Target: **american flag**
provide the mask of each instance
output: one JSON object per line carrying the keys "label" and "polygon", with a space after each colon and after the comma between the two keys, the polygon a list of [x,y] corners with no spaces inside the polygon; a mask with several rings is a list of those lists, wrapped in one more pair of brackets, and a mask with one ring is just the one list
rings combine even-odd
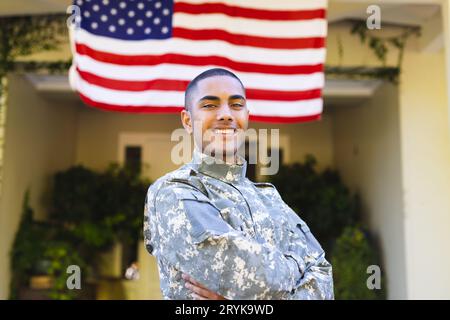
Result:
{"label": "american flag", "polygon": [[319,119],[322,111],[322,90],[324,83],[325,40],[327,29],[326,12],[327,0],[165,0],[75,0],[81,19],[78,27],[72,28],[71,37],[73,52],[73,62],[70,72],[70,82],[85,103],[91,106],[103,109],[127,112],[140,112],[177,113],[184,107],[184,91],[191,79],[208,68],[221,67],[234,72],[242,81],[246,89],[250,120],[273,122],[299,122]]}

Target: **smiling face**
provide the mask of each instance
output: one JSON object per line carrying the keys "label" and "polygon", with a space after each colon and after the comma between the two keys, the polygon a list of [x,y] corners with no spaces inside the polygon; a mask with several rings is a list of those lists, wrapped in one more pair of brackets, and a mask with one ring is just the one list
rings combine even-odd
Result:
{"label": "smiling face", "polygon": [[247,107],[244,89],[237,79],[230,76],[224,76],[214,76],[200,80],[195,87],[189,103],[188,110],[182,110],[181,117],[183,125],[188,132],[194,134],[194,140],[197,147],[204,153],[222,159],[231,159],[228,157],[234,157],[243,142],[244,133],[248,126],[249,111]]}

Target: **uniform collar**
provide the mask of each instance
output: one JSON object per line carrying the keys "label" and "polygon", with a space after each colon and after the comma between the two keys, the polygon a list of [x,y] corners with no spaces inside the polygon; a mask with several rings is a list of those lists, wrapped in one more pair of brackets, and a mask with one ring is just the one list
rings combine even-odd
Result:
{"label": "uniform collar", "polygon": [[247,163],[245,159],[238,155],[238,163],[234,164],[229,164],[221,160],[205,154],[201,152],[196,148],[194,148],[192,161],[191,162],[192,166],[200,172],[226,182],[237,182],[245,177],[246,173]]}

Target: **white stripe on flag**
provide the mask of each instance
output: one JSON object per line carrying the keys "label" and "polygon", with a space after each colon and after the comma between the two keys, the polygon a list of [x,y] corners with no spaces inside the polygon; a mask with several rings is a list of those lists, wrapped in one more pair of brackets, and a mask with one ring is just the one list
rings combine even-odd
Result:
{"label": "white stripe on flag", "polygon": [[155,40],[130,41],[115,39],[94,35],[82,30],[78,30],[75,35],[75,41],[80,44],[84,44],[95,50],[105,52],[111,52],[115,54],[128,55],[148,55],[179,54],[197,56],[206,56],[211,55],[215,56],[219,53],[224,57],[237,62],[254,63],[285,66],[310,65],[320,64],[325,60],[326,48],[314,49],[300,49],[296,50],[288,49],[273,49],[237,46],[223,41],[216,40],[198,41],[183,39],[171,39],[163,40],[155,46]]}
{"label": "white stripe on flag", "polygon": [[[134,81],[148,81],[157,79],[180,80],[191,81],[195,76],[208,69],[218,67],[214,65],[196,66],[169,64],[163,64],[155,66],[123,66],[100,62],[93,59],[87,56],[77,56],[77,65],[81,71],[91,72],[95,69],[95,74],[101,77],[115,80]],[[235,72],[239,77],[247,88],[286,91],[293,91],[308,90],[322,88],[324,84],[324,76],[323,72],[319,72],[307,75],[280,75],[244,72]],[[269,76],[272,81],[266,81]]]}
{"label": "white stripe on flag", "polygon": [[216,3],[221,4],[225,4],[231,6],[237,6],[247,8],[259,9],[270,10],[303,10],[322,9],[327,7],[327,0],[308,0],[304,1],[296,0],[270,1],[250,0],[185,0],[177,1],[174,2],[183,2],[193,4]]}
{"label": "white stripe on flag", "polygon": [[321,37],[325,37],[327,30],[327,21],[324,19],[318,19],[299,21],[279,21],[261,20],[246,18],[240,18],[227,16],[223,14],[201,14],[203,15],[180,13],[175,12],[173,18],[173,27],[181,27],[194,30],[217,29],[217,21],[221,21],[221,29],[231,33],[248,35],[253,36],[281,38]]}
{"label": "white stripe on flag", "polygon": [[268,116],[283,116],[287,117],[306,116],[314,115],[318,114],[322,112],[322,105],[323,103],[321,98],[316,99],[306,100],[286,102],[265,100],[266,101],[257,100],[253,100],[249,99],[247,103],[251,115]]}
{"label": "white stripe on flag", "polygon": [[[182,107],[184,104],[184,92],[178,91],[161,91],[155,90],[151,91],[139,92],[119,91],[103,88],[89,83],[79,78],[78,74],[75,74],[74,80],[79,91],[87,97],[97,102],[120,106],[126,105],[131,106],[178,106]],[[262,101],[249,99],[247,103],[251,114],[265,116],[304,116],[317,114],[321,112],[322,108],[322,99],[316,99],[286,102],[284,101],[272,101],[268,100]]]}

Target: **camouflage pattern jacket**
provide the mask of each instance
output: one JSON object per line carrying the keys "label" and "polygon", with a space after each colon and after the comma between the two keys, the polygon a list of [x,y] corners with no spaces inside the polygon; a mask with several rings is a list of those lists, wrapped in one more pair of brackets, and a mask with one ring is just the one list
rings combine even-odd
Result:
{"label": "camouflage pattern jacket", "polygon": [[157,258],[160,280],[160,284],[164,299],[192,299],[189,291],[180,275],[185,272],[211,290],[229,299],[334,299],[332,267],[325,257],[325,253],[304,221],[284,202],[274,186],[268,183],[254,183],[245,177],[247,162],[230,165],[216,160],[195,150],[191,162],[159,179],[149,187],[145,203],[144,234],[146,249]]}

